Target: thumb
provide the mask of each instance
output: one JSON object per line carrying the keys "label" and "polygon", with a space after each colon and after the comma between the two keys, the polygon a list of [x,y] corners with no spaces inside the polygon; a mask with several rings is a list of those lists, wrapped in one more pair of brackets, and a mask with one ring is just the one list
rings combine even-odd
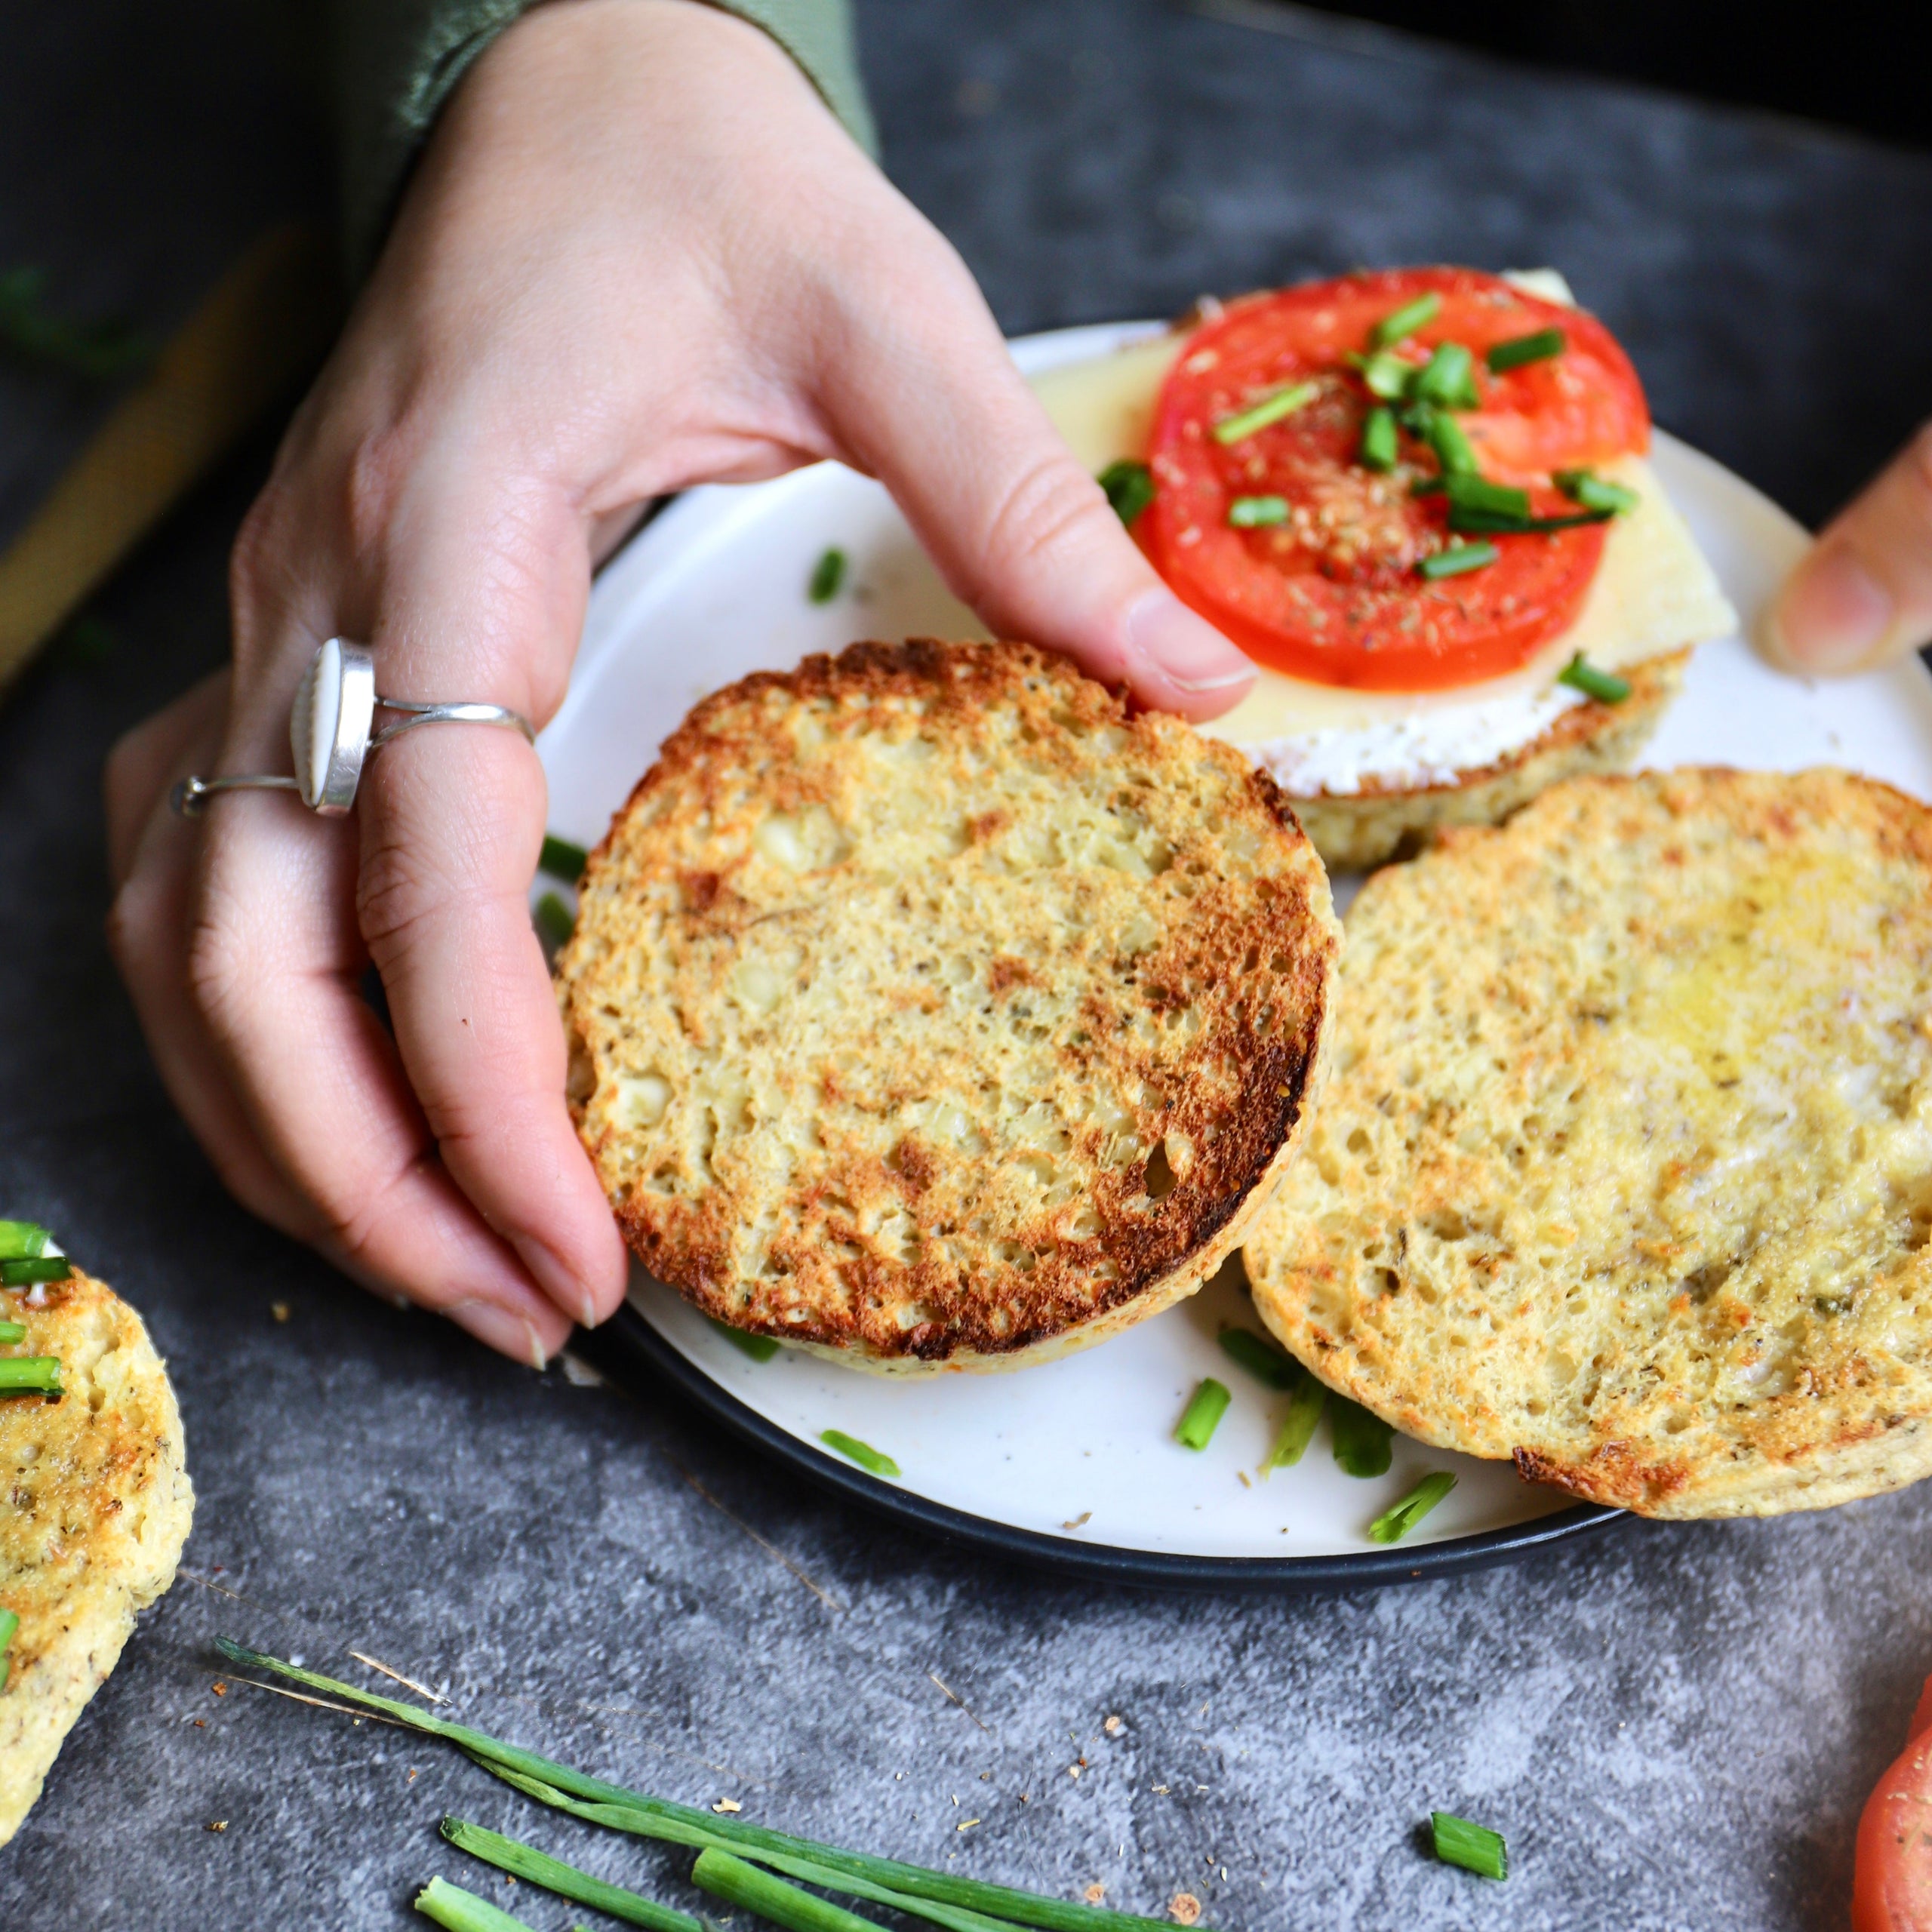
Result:
{"label": "thumb", "polygon": [[1829,675],[1857,671],[1892,659],[1932,640],[1932,425],[1928,425],[1827,528],[1786,580],[1774,605],[1766,629],[1767,646],[1789,669]]}
{"label": "thumb", "polygon": [[993,632],[1063,652],[1103,683],[1126,685],[1143,704],[1199,720],[1230,709],[1253,681],[1254,667],[1228,640],[1169,591],[1130,537],[1097,482],[1076,461],[1019,372],[969,278],[930,330],[861,344],[839,362],[863,380],[831,380],[826,403],[833,432],[855,460],[884,481],[955,593],[972,605]]}

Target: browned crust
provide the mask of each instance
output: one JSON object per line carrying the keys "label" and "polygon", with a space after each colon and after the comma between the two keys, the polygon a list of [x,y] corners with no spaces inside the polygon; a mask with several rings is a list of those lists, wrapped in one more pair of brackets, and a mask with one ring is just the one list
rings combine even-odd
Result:
{"label": "browned crust", "polygon": [[[590,860],[577,937],[558,962],[560,994],[579,1063],[574,1099],[580,1129],[632,1251],[706,1313],[745,1330],[908,1364],[1015,1357],[1084,1328],[1110,1332],[1122,1309],[1212,1272],[1289,1157],[1320,1063],[1339,940],[1320,866],[1279,789],[1229,747],[1209,743],[1172,718],[1129,713],[1121,700],[1058,658],[1023,644],[953,645],[917,638],[808,658],[792,673],[760,672],[704,700],[672,736]],[[1147,795],[1190,896],[1148,896],[1162,920],[1160,939],[1124,982],[1094,982],[1053,1047],[1064,1087],[1158,1074],[1161,1103],[1137,1123],[1149,1143],[1189,1145],[1195,1155],[1170,1192],[1151,1198],[1141,1164],[1106,1165],[1100,1134],[1084,1129],[1071,1151],[1095,1225],[1082,1239],[1044,1220],[968,1237],[974,1263],[889,1255],[861,1225],[878,1202],[896,1198],[921,1222],[964,1228],[980,1181],[968,1161],[908,1134],[887,1155],[830,1146],[768,1243],[771,1279],[747,1283],[740,1266],[748,1201],[724,1186],[672,1199],[627,1183],[617,1171],[616,1136],[591,1118],[600,1042],[614,1038],[597,977],[651,884],[678,871],[673,852],[691,827],[743,817],[748,773],[762,811],[834,802],[815,772],[801,767],[777,725],[799,707],[835,706],[843,732],[898,728],[909,704],[921,708],[921,733],[964,758],[996,752],[989,718],[1016,710],[1024,721],[1030,761],[1072,782],[1094,771],[1097,734],[1124,734],[1123,762],[1168,774],[1211,774],[1220,822],[1182,824],[1171,801]],[[672,922],[679,946],[727,938],[765,914],[739,895],[728,857],[703,895],[685,889]],[[986,986],[995,1003],[1020,999],[1038,968],[991,931],[983,935]],[[1236,827],[1273,845],[1273,875],[1231,882],[1216,862],[1218,843]],[[1190,1055],[1149,1057],[1142,1034],[1169,1008],[1192,1008],[1204,1023]],[[891,1067],[866,1069],[882,1106],[921,1097],[895,1094]],[[968,820],[969,842],[998,835],[995,811]],[[819,1091],[833,1094],[838,1075],[819,1068]]]}
{"label": "browned crust", "polygon": [[1688,648],[1647,660],[1623,673],[1631,686],[1629,696],[1614,705],[1592,700],[1568,709],[1536,739],[1487,766],[1462,773],[1453,784],[1410,789],[1371,780],[1355,795],[1327,794],[1294,801],[1295,811],[1325,863],[1335,870],[1365,870],[1380,864],[1449,826],[1497,824],[1551,785],[1568,777],[1612,774],[1627,764],[1656,729],[1665,710],[1680,691],[1690,653]]}

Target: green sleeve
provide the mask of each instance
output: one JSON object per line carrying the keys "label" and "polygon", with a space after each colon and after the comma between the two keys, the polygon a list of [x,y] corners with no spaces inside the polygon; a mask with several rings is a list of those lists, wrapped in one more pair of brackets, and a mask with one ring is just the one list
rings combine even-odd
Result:
{"label": "green sleeve", "polygon": [[[443,106],[478,55],[538,0],[332,0],[333,75],[343,162],[345,222],[351,264],[358,278],[374,260],[411,167]],[[857,66],[849,0],[705,0],[761,28],[792,55],[845,127],[869,151],[875,151],[875,137]]]}

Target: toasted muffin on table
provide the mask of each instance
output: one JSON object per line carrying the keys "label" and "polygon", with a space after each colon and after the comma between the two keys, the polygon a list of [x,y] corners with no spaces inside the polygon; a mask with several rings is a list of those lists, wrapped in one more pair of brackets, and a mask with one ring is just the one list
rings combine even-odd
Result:
{"label": "toasted muffin on table", "polygon": [[1137,715],[1065,662],[1024,645],[913,641],[809,659],[792,674],[754,675],[704,700],[672,736],[589,863],[574,934],[556,965],[579,1128],[632,1249],[651,1271],[715,1318],[883,1371],[1016,1367],[1102,1340],[1195,1291],[1229,1254],[1291,1158],[1321,1060],[1339,937],[1321,865],[1271,780],[1172,718]]}
{"label": "toasted muffin on table", "polygon": [[1734,632],[1737,620],[1646,457],[1651,432],[1643,389],[1628,358],[1602,323],[1574,307],[1560,278],[1432,267],[1362,272],[1211,305],[1170,333],[1034,380],[1072,448],[1099,472],[1140,544],[1177,592],[1242,648],[1258,668],[1251,693],[1204,731],[1238,746],[1282,785],[1327,863],[1352,870],[1382,863],[1447,823],[1497,822],[1551,782],[1625,765],[1651,734],[1680,685],[1689,648]]}
{"label": "toasted muffin on table", "polygon": [[0,1844],[9,1840],[35,1801],[66,1735],[115,1665],[138,1613],[170,1587],[192,1521],[193,1501],[180,1415],[162,1364],[137,1314],[103,1284],[78,1271],[26,1294],[0,1291],[0,1318],[26,1330],[23,1340],[0,1346],[0,1357],[57,1357],[60,1395],[0,1394],[0,1611],[18,1620],[0,1663]]}
{"label": "toasted muffin on table", "polygon": [[1932,813],[1887,786],[1830,770],[1786,776],[1710,770],[1564,783],[1498,829],[1455,829],[1414,863],[1375,873],[1350,911],[1333,1069],[1303,1151],[1244,1250],[1257,1307],[1271,1327],[1321,1378],[1425,1442],[1496,1459],[1583,1498],[1662,1517],[1750,1515],[1823,1506],[1899,1487],[1932,1471]]}

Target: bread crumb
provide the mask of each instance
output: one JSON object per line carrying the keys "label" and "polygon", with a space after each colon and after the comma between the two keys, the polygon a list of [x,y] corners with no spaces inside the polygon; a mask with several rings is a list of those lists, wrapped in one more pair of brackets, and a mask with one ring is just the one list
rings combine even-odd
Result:
{"label": "bread crumb", "polygon": [[1103,1883],[1096,1881],[1086,1887],[1083,1895],[1085,1900],[1090,1905],[1099,1905],[1104,1900],[1106,1887]]}
{"label": "bread crumb", "polygon": [[1183,1926],[1193,1926],[1198,1921],[1201,1909],[1200,1901],[1195,1895],[1185,1892],[1177,1893],[1170,1902],[1168,1909],[1170,1915],[1176,1922]]}
{"label": "bread crumb", "polygon": [[1123,1720],[1117,1715],[1109,1715],[1103,1721],[1103,1730],[1109,1736],[1118,1736],[1124,1728]]}
{"label": "bread crumb", "polygon": [[727,1798],[720,1798],[711,1807],[715,1813],[721,1814],[740,1813],[743,1808],[740,1802]]}
{"label": "bread crumb", "polygon": [[291,1305],[284,1301],[278,1300],[271,1303],[271,1312],[273,1318],[278,1324],[285,1324],[290,1320],[291,1314]]}
{"label": "bread crumb", "polygon": [[228,1820],[220,1820],[209,1822],[205,1829],[211,1833],[224,1833],[228,1828]]}

